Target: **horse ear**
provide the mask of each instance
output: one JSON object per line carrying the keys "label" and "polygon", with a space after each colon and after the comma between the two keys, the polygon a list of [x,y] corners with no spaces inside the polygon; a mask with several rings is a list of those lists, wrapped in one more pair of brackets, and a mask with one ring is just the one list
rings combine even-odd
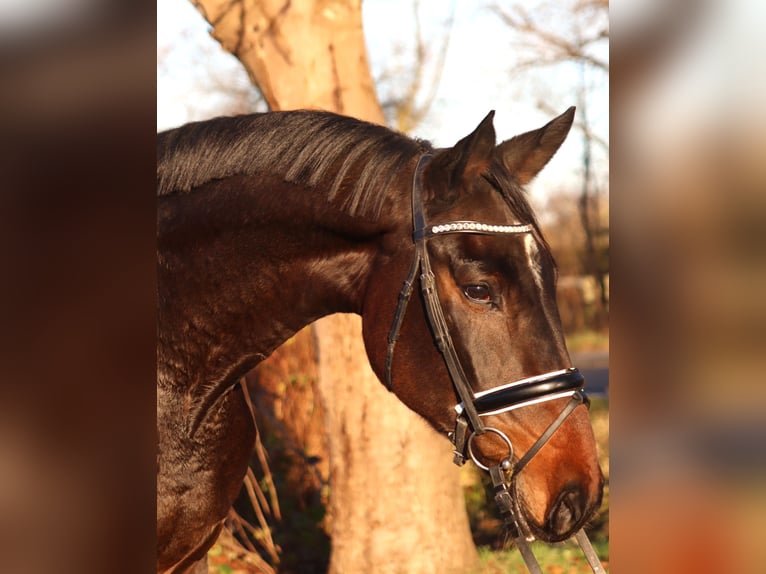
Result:
{"label": "horse ear", "polygon": [[452,147],[437,155],[429,167],[430,174],[436,179],[444,178],[445,181],[436,182],[435,188],[440,190],[441,197],[439,199],[450,203],[456,199],[457,193],[464,188],[464,184],[481,174],[490,164],[495,146],[495,132],[493,124],[494,109],[488,114],[471,134],[463,138]]}
{"label": "horse ear", "polygon": [[575,107],[573,106],[541,128],[515,136],[499,145],[496,152],[499,159],[522,186],[531,181],[548,162],[559,148],[568,134],[572,125],[575,111]]}
{"label": "horse ear", "polygon": [[456,184],[459,180],[465,182],[479,175],[488,168],[496,142],[496,137],[493,122],[495,111],[492,109],[472,133],[460,140],[451,150],[457,155],[457,160],[451,177]]}

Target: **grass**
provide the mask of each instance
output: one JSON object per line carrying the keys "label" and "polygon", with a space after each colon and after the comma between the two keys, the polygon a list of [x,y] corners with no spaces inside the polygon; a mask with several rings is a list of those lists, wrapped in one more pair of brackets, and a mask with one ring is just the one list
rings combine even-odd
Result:
{"label": "grass", "polygon": [[[568,542],[553,546],[535,542],[530,546],[543,571],[547,574],[578,574],[593,573],[579,547],[573,542]],[[481,564],[479,574],[527,574],[528,571],[520,554],[514,547],[502,551],[492,550],[487,547],[480,547],[479,552]],[[593,546],[608,572],[608,541],[597,542],[593,541]]]}

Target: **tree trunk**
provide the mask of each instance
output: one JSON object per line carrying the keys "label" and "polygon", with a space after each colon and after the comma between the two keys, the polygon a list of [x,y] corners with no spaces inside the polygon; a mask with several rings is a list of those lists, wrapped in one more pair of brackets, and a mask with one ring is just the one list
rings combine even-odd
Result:
{"label": "tree trunk", "polygon": [[258,87],[272,110],[285,110],[303,108],[326,109],[378,123],[384,123],[382,111],[376,97],[365,49],[361,15],[361,0],[307,0],[300,2],[285,0],[243,0],[237,3],[226,0],[191,0],[213,27],[211,35],[242,62],[251,79]]}
{"label": "tree trunk", "polygon": [[[583,152],[582,159],[583,173],[581,191],[578,203],[581,224],[584,234],[584,266],[588,274],[592,276],[599,290],[598,309],[594,318],[594,326],[600,330],[606,326],[608,319],[608,302],[605,279],[601,258],[597,252],[596,241],[601,229],[597,195],[592,189],[593,185],[592,168],[592,131],[590,131],[587,99],[581,90],[579,101],[579,111],[581,120],[583,139]],[[580,63],[580,72],[584,75],[585,71]],[[585,85],[584,76],[581,80],[581,86]]]}
{"label": "tree trunk", "polygon": [[[279,513],[272,511],[268,520],[274,542],[280,549],[279,572],[305,574],[326,572],[330,556],[328,533],[327,506],[330,460],[323,403],[318,383],[317,352],[314,335],[309,327],[302,330],[276,350],[272,355],[247,375],[246,379],[261,440],[268,454],[266,470],[258,453],[253,456],[251,466],[258,477],[272,477],[264,482],[270,491],[273,486],[278,499]],[[252,514],[256,503],[243,493],[234,505],[238,513],[256,524],[257,514]]]}
{"label": "tree trunk", "polygon": [[464,573],[476,566],[477,555],[470,534],[458,470],[451,462],[451,449],[449,443],[433,431],[421,418],[410,411],[379,383],[365,360],[361,334],[361,318],[355,315],[335,315],[314,324],[320,346],[319,375],[330,435],[332,551],[330,573],[374,572],[409,573]]}
{"label": "tree trunk", "polygon": [[[330,533],[332,541],[330,573],[343,573],[373,571],[419,573],[465,572],[476,565],[477,554],[471,539],[458,470],[451,464],[450,444],[383,388],[368,365],[361,336],[361,321],[357,315],[333,315],[314,324],[318,349],[319,394],[325,408],[330,468]],[[245,0],[235,3],[225,0],[192,0],[213,27],[212,35],[241,61],[273,110],[303,108],[324,109],[383,124],[383,115],[374,90],[364,43],[360,0],[307,0],[301,3],[284,0]]]}

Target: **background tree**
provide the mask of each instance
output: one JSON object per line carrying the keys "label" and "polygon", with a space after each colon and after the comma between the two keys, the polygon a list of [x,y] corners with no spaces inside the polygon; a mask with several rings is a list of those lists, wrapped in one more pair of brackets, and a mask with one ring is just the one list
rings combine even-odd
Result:
{"label": "background tree", "polygon": [[[333,545],[329,572],[395,571],[400,572],[464,572],[476,564],[477,554],[470,536],[459,475],[451,463],[449,444],[382,387],[368,366],[361,338],[359,317],[338,314],[318,322],[312,327],[316,342],[318,397],[325,413],[325,435],[328,439],[331,494],[328,526]],[[313,1],[286,3],[276,0],[231,2],[227,0],[194,0],[194,4],[213,27],[212,35],[241,61],[271,109],[320,108],[383,124],[384,116],[376,97],[365,50],[360,0]],[[291,344],[311,344],[312,337],[304,337],[302,343]]]}
{"label": "background tree", "polygon": [[[493,8],[513,33],[511,37],[519,56],[511,71],[516,74],[533,75],[543,68],[557,67],[562,75],[571,77],[572,81],[561,82],[569,92],[567,96],[577,102],[577,113],[574,125],[581,135],[581,182],[577,200],[582,250],[580,254],[582,270],[593,278],[598,290],[598,311],[591,314],[590,324],[597,329],[605,328],[608,314],[608,211],[603,208],[602,197],[609,179],[595,164],[595,152],[608,153],[608,140],[594,129],[591,95],[597,91],[593,89],[594,83],[607,81],[609,69],[607,48],[609,36],[608,0],[571,0],[567,2],[538,2],[533,6],[514,5],[511,9],[497,5]],[[538,108],[550,115],[557,111],[549,104],[556,99],[549,94],[536,101]]]}
{"label": "background tree", "polygon": [[[179,82],[178,71],[184,69],[183,90],[184,98],[174,101],[174,113],[191,121],[210,118],[211,113],[220,113],[235,114],[266,110],[267,106],[258,89],[242,71],[242,64],[235,58],[222,50],[216,42],[195,42],[199,35],[196,29],[186,27],[177,31],[177,36],[170,42],[162,42],[160,38],[157,53],[157,90],[159,95],[173,88],[178,89],[175,83]],[[162,114],[162,110],[158,110],[158,118]]]}
{"label": "background tree", "polygon": [[455,0],[451,2],[448,14],[441,27],[441,32],[438,39],[424,34],[420,0],[412,0],[413,46],[401,44],[394,45],[392,50],[394,57],[390,59],[374,80],[388,125],[404,133],[411,133],[423,120],[430,111],[438,90],[445,63],[455,16]]}

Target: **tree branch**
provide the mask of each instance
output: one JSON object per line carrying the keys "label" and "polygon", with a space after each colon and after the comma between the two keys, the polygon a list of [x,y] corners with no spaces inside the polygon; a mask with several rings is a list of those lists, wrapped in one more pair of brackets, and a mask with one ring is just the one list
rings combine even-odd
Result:
{"label": "tree branch", "polygon": [[[524,8],[517,6],[514,13],[509,12],[498,6],[494,6],[493,11],[503,20],[506,25],[526,38],[529,43],[526,48],[539,52],[521,63],[522,68],[554,65],[567,61],[581,61],[603,71],[608,72],[609,68],[608,63],[588,53],[587,48],[600,41],[608,39],[609,35],[608,28],[601,27],[594,34],[586,35],[577,34],[575,38],[571,40],[551,32],[535,22]],[[554,53],[551,57],[539,53],[546,48],[552,49]]]}

